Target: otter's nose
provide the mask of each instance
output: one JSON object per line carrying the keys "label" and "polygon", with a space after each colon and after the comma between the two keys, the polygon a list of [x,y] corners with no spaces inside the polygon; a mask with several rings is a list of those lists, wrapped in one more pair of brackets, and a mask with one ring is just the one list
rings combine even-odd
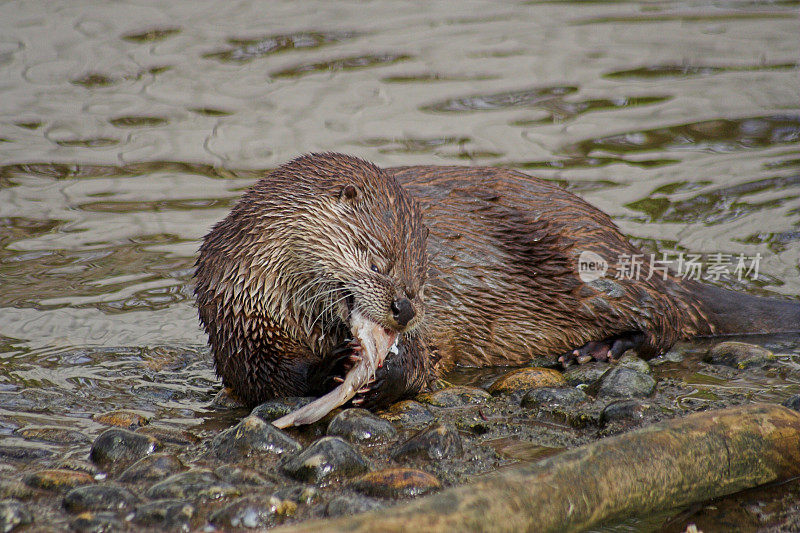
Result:
{"label": "otter's nose", "polygon": [[405,327],[408,323],[415,315],[414,309],[408,298],[401,298],[394,301],[391,306],[392,313],[394,318],[401,327]]}

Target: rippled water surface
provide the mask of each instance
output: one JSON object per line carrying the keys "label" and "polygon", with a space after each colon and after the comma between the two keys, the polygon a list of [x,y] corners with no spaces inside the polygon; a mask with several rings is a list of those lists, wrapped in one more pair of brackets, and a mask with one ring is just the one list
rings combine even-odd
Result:
{"label": "rippled water surface", "polygon": [[[199,240],[258,175],[305,151],[335,150],[362,156],[381,165],[446,164],[506,166],[555,180],[611,214],[624,231],[647,251],[761,255],[760,278],[720,282],[756,293],[784,296],[800,295],[800,107],[797,1],[529,2],[207,2],[70,2],[6,2],[0,5],[0,437],[19,442],[18,429],[33,424],[70,425],[93,437],[100,429],[90,414],[117,408],[139,409],[184,427],[220,423],[207,405],[218,388],[192,302],[191,274]],[[793,385],[775,381],[776,399]]]}

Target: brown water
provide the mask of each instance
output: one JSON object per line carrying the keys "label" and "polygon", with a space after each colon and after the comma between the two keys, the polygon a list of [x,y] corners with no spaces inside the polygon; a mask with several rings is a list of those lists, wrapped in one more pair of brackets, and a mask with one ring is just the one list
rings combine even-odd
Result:
{"label": "brown water", "polygon": [[532,2],[197,2],[69,2],[6,2],[0,5],[0,438],[17,443],[13,430],[32,424],[67,424],[94,436],[100,429],[88,416],[115,408],[136,408],[186,427],[216,420],[206,407],[217,386],[190,296],[192,267],[199,240],[259,173],[305,151],[336,150],[362,156],[382,165],[435,164],[494,165],[520,169],[557,181],[611,214],[623,230],[649,251],[762,255],[758,280],[722,282],[752,292],[791,296],[800,294],[800,50],[796,1]]}

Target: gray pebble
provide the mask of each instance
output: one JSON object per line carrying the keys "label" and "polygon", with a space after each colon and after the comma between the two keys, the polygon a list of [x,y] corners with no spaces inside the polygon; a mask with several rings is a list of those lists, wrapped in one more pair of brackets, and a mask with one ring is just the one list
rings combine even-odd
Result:
{"label": "gray pebble", "polygon": [[391,423],[373,414],[365,409],[351,408],[343,411],[334,417],[328,425],[327,434],[333,436],[339,436],[351,442],[360,443],[391,440],[397,436],[397,431]]}
{"label": "gray pebble", "polygon": [[644,417],[646,412],[652,408],[651,404],[643,403],[638,400],[630,399],[613,402],[606,406],[601,413],[600,422],[603,425],[616,422],[640,422]]}
{"label": "gray pebble", "polygon": [[154,481],[163,479],[173,474],[186,470],[185,466],[175,455],[164,453],[157,453],[145,457],[130,466],[120,474],[119,481],[125,482]]}
{"label": "gray pebble", "polygon": [[471,405],[479,405],[484,403],[492,396],[482,389],[472,387],[458,386],[454,386],[430,393],[425,393],[418,396],[417,400],[424,403],[439,407],[459,407]]}
{"label": "gray pebble", "polygon": [[428,407],[414,400],[405,400],[392,405],[380,414],[381,417],[391,422],[397,423],[403,427],[412,427],[426,425],[435,419],[434,415]]}
{"label": "gray pebble", "polygon": [[193,445],[199,443],[200,439],[187,431],[179,429],[148,425],[139,428],[134,431],[138,434],[148,435],[157,439],[163,443],[175,444],[180,446]]}
{"label": "gray pebble", "polygon": [[383,507],[384,505],[381,501],[371,498],[359,495],[342,495],[334,498],[326,505],[325,514],[328,517],[336,517],[356,514],[365,512]]}
{"label": "gray pebble", "polygon": [[138,434],[128,430],[119,428],[110,428],[97,437],[92,445],[90,455],[91,460],[103,468],[122,469],[142,458],[161,449],[162,445],[157,439],[144,435]]}
{"label": "gray pebble", "polygon": [[55,455],[55,452],[47,449],[27,446],[22,446],[10,444],[0,444],[0,461],[5,461],[12,460],[21,461],[26,463],[38,459],[49,458]]}
{"label": "gray pebble", "polygon": [[319,491],[314,486],[293,486],[285,487],[275,492],[274,495],[277,499],[291,501],[300,504],[310,504],[317,503],[320,499]]}
{"label": "gray pebble", "polygon": [[280,454],[299,451],[302,447],[299,443],[290,437],[286,433],[260,418],[252,415],[243,419],[235,426],[217,435],[211,442],[211,451],[219,459],[226,461],[237,461],[255,454],[259,455],[266,454]]}
{"label": "gray pebble", "polygon": [[563,374],[568,384],[574,387],[580,385],[591,385],[598,381],[609,368],[608,363],[594,362],[573,366],[566,370]]}
{"label": "gray pebble", "polygon": [[6,479],[0,478],[0,499],[6,499],[10,498],[17,499],[29,499],[34,495],[34,491],[29,487],[19,480],[13,479]]}
{"label": "gray pebble", "polygon": [[547,407],[556,405],[561,406],[572,406],[584,403],[590,400],[589,396],[580,389],[568,387],[546,387],[544,388],[534,389],[526,393],[521,402],[522,406],[527,408],[536,407]]}
{"label": "gray pebble", "polygon": [[267,528],[276,524],[278,516],[293,514],[296,508],[296,504],[280,500],[274,496],[267,498],[240,498],[212,514],[209,520],[212,524],[222,529],[239,528]]}
{"label": "gray pebble", "polygon": [[222,388],[215,396],[210,405],[212,409],[226,410],[242,408],[245,406],[238,399],[231,395],[231,392],[226,388]]}
{"label": "gray pebble", "polygon": [[252,410],[250,414],[258,417],[268,422],[275,420],[301,408],[317,399],[313,397],[284,397],[270,400],[259,405]]}
{"label": "gray pebble", "polygon": [[119,511],[132,509],[137,500],[135,495],[123,487],[108,483],[93,485],[86,485],[72,489],[64,496],[63,503],[66,510],[72,513],[80,513],[86,511]]}
{"label": "gray pebble", "polygon": [[28,510],[25,504],[15,499],[5,499],[0,501],[0,533],[6,533],[10,532],[16,528],[33,522],[33,516]]}
{"label": "gray pebble", "polygon": [[150,487],[144,494],[151,499],[185,499],[200,498],[215,499],[228,496],[237,496],[241,493],[232,485],[222,481],[210,470],[199,469],[172,475],[166,479]]}
{"label": "gray pebble", "polygon": [[253,471],[244,469],[230,465],[224,465],[217,468],[214,472],[222,481],[238,486],[255,486],[262,487],[275,484],[271,480],[268,480],[258,473]]}
{"label": "gray pebble", "polygon": [[740,342],[728,341],[716,345],[709,349],[704,357],[704,361],[713,364],[723,365],[741,369],[763,366],[775,360],[775,356],[771,351],[759,346]]}
{"label": "gray pebble", "polygon": [[59,444],[87,444],[92,441],[88,436],[76,430],[53,426],[27,426],[16,430],[15,429],[14,434],[29,440],[36,440]]}
{"label": "gray pebble", "polygon": [[103,533],[113,531],[118,531],[123,530],[123,525],[115,513],[109,512],[85,512],[76,517],[70,524],[70,529],[80,533]]}
{"label": "gray pebble", "polygon": [[616,364],[617,367],[629,368],[648,375],[652,374],[652,370],[648,362],[640,358],[631,352],[629,351],[622,355]]}
{"label": "gray pebble", "polygon": [[591,398],[579,388],[571,387],[546,387],[529,391],[521,400],[521,406],[560,423],[566,423],[575,428],[583,428],[589,425],[598,425],[601,406],[596,406],[591,403]]}
{"label": "gray pebble", "polygon": [[603,375],[600,381],[598,392],[598,397],[644,398],[648,396],[654,392],[656,383],[654,379],[650,376],[641,372],[628,368],[615,366]]}
{"label": "gray pebble", "polygon": [[423,458],[431,460],[438,460],[446,458],[456,458],[461,456],[463,452],[462,440],[457,430],[452,425],[438,422],[412,436],[393,453],[393,458]]}
{"label": "gray pebble", "polygon": [[361,454],[344,440],[338,437],[325,437],[316,441],[300,454],[289,459],[283,466],[284,472],[292,478],[308,482],[318,483],[331,477],[351,477],[370,470],[368,464]]}
{"label": "gray pebble", "polygon": [[192,503],[178,500],[158,500],[137,507],[126,519],[139,526],[161,530],[167,529],[172,530],[188,531],[190,522],[198,510]]}

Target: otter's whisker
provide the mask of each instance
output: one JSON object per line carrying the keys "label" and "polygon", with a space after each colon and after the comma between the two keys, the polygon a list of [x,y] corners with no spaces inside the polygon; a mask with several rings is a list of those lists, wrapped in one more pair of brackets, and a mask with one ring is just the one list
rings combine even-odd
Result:
{"label": "otter's whisker", "polygon": [[350,294],[345,294],[345,295],[334,301],[323,309],[323,310],[311,324],[310,331],[313,329],[319,319],[323,317],[327,312],[340,302],[348,298]]}

